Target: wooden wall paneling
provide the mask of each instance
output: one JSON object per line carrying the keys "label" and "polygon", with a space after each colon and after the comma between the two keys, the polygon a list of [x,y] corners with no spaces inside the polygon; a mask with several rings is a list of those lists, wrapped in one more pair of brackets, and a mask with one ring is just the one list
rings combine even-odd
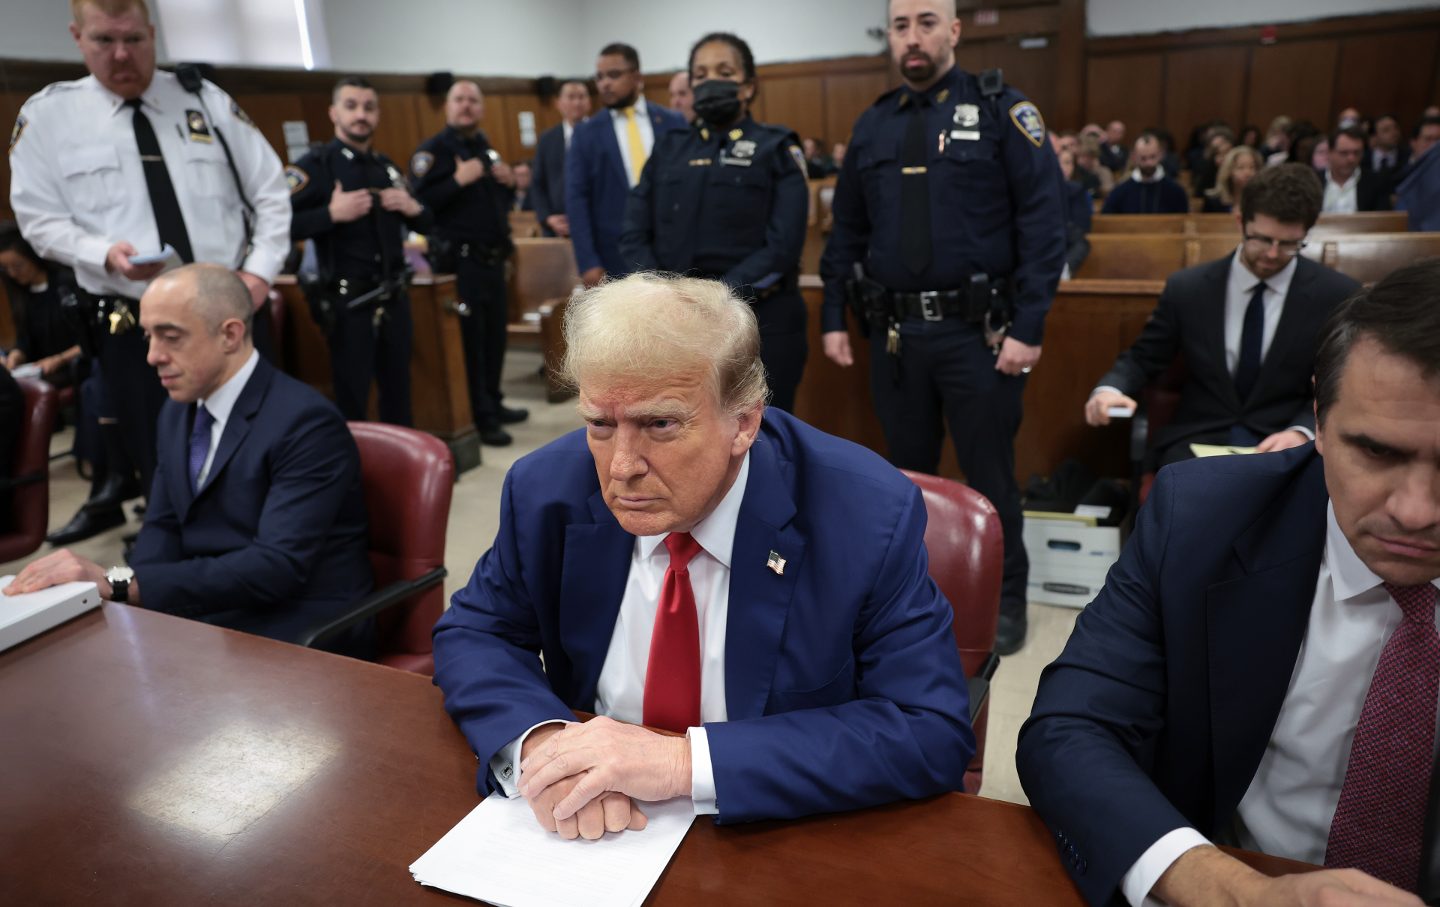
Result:
{"label": "wooden wall paneling", "polygon": [[446,122],[443,96],[421,95],[415,103],[415,111],[422,141],[436,134],[445,128]]}
{"label": "wooden wall paneling", "polygon": [[[334,127],[329,118],[328,112],[331,101],[331,93],[327,90],[299,92],[299,98],[304,120],[307,124],[311,142],[327,142],[334,137]],[[387,110],[384,93],[381,93],[381,106],[382,120]]]}
{"label": "wooden wall paneling", "polygon": [[1078,124],[1068,123],[1061,125],[1052,120],[1052,112],[1055,108],[1057,95],[1056,86],[1059,59],[1052,35],[1050,43],[1044,48],[1022,49],[1016,41],[992,41],[974,46],[978,51],[978,63],[962,67],[971,72],[978,73],[996,67],[1002,69],[1006,83],[1034,102],[1041,112],[1049,128],[1056,130],[1078,128]]}
{"label": "wooden wall paneling", "polygon": [[804,77],[793,77],[762,80],[759,84],[759,101],[763,102],[763,110],[758,110],[756,118],[771,123],[789,127],[801,136],[824,137],[826,132],[824,97],[824,84],[822,80]]}
{"label": "wooden wall paneling", "polygon": [[1254,47],[1252,54],[1250,76],[1245,109],[1245,120],[1265,130],[1274,117],[1282,115],[1324,126],[1330,123],[1333,104],[1333,78],[1339,51],[1339,42],[1330,38]]}
{"label": "wooden wall paneling", "polygon": [[893,72],[886,61],[886,68],[854,73],[842,73],[824,77],[824,99],[825,123],[822,135],[828,144],[847,141],[856,120],[862,112],[873,104],[878,97],[899,81],[898,75]]}
{"label": "wooden wall paneling", "polygon": [[381,112],[380,121],[375,131],[374,148],[387,156],[399,166],[404,168],[422,139],[416,107],[424,98],[423,93],[407,93],[381,93],[380,98]]}
{"label": "wooden wall paneling", "polygon": [[1371,115],[1386,112],[1396,113],[1404,123],[1414,122],[1426,105],[1432,102],[1430,80],[1417,76],[1433,72],[1436,64],[1437,45],[1440,41],[1440,28],[1431,28],[1349,37],[1340,42],[1339,58],[1335,70],[1335,93],[1327,123],[1332,123],[1339,110],[1352,104]]}
{"label": "wooden wall paneling", "polygon": [[1178,152],[1188,148],[1190,131],[1197,125],[1216,119],[1222,119],[1238,130],[1245,116],[1246,77],[1249,60],[1249,48],[1237,46],[1177,50],[1166,54],[1163,122],[1175,138]]}
{"label": "wooden wall paneling", "polygon": [[1055,40],[1056,66],[1055,89],[1056,93],[1053,112],[1042,109],[1042,114],[1064,129],[1081,127],[1084,110],[1086,15],[1086,0],[1060,0],[1058,30]]}
{"label": "wooden wall paneling", "polygon": [[[0,130],[8,148],[20,108],[30,95],[20,91],[0,91]],[[13,212],[10,207],[9,199],[10,193],[10,170],[7,155],[0,158],[0,217],[13,220]]]}
{"label": "wooden wall paneling", "polygon": [[1104,124],[1117,118],[1127,124],[1127,138],[1132,141],[1142,129],[1162,123],[1164,60],[1160,52],[1108,56],[1092,56],[1087,63],[1086,84],[1085,120]]}
{"label": "wooden wall paneling", "polygon": [[[304,109],[300,97],[294,94],[247,94],[236,94],[232,97],[257,126],[283,163],[288,163],[283,128],[284,121],[305,120]],[[330,132],[318,136],[312,131],[310,135],[311,140],[328,139]]]}
{"label": "wooden wall paneling", "polygon": [[[532,113],[535,121],[535,141],[548,127],[546,113],[554,113],[552,104],[533,94],[512,94],[505,96],[506,124],[505,128],[511,140],[512,157],[507,159],[514,161],[528,160],[534,157],[535,145],[525,146],[521,143],[519,115],[524,112]],[[558,113],[554,119],[558,123]]]}

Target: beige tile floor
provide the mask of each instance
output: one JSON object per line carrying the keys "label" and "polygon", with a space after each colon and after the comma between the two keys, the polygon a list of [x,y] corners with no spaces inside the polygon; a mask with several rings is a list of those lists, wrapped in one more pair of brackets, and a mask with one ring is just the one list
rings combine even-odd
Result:
{"label": "beige tile floor", "polygon": [[[504,473],[516,459],[580,424],[572,402],[546,404],[543,383],[538,374],[539,355],[528,351],[511,351],[506,368],[507,405],[528,407],[532,413],[529,421],[510,428],[517,442],[509,448],[484,448],[484,465],[461,476],[455,488],[447,539],[446,564],[451,572],[446,582],[447,596],[466,583],[475,562],[492,540],[498,524],[498,507]],[[982,795],[1025,803],[1014,767],[1014,752],[1017,733],[1031,706],[1041,669],[1058,654],[1071,630],[1077,612],[1066,608],[1030,605],[1030,636],[1022,652],[1003,660],[992,687]],[[88,494],[88,484],[78,477],[69,458],[51,463],[51,529],[64,525]],[[118,528],[73,546],[74,551],[107,566],[119,562],[122,536],[139,528],[133,519],[129,527]],[[68,431],[56,436],[53,451],[68,450],[71,435]],[[0,576],[16,572],[24,562],[0,564]]]}

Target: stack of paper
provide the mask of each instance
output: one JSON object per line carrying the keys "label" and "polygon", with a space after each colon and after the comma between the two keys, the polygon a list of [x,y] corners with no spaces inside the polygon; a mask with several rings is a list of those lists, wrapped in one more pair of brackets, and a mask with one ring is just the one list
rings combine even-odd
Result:
{"label": "stack of paper", "polygon": [[[98,606],[100,602],[95,582],[70,582],[32,593],[13,596],[0,595],[0,651],[7,649]],[[13,576],[0,577],[0,591],[13,582]]]}
{"label": "stack of paper", "polygon": [[599,841],[565,840],[539,826],[526,799],[490,795],[409,868],[419,883],[504,907],[558,907],[581,904],[603,907],[634,907],[644,902],[694,820],[693,804],[686,798],[639,804],[649,821],[645,830],[607,834]]}

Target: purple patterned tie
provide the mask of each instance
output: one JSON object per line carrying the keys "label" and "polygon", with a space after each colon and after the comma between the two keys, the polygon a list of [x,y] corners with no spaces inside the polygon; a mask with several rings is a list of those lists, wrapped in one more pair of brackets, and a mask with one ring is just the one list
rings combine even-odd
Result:
{"label": "purple patterned tie", "polygon": [[1386,583],[1385,587],[1402,609],[1403,619],[1384,646],[1357,725],[1339,802],[1331,825],[1325,861],[1327,867],[1354,867],[1408,891],[1417,890],[1419,861],[1434,744],[1438,683],[1440,679],[1440,637],[1435,628],[1436,587],[1431,584],[1401,587]]}
{"label": "purple patterned tie", "polygon": [[192,492],[198,492],[200,474],[210,449],[211,441],[211,429],[215,420],[203,404],[197,404],[192,431],[189,441],[188,471]]}

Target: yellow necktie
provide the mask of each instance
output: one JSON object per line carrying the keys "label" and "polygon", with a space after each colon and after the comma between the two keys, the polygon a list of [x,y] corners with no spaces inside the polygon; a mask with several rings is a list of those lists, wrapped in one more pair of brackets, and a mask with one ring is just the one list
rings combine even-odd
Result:
{"label": "yellow necktie", "polygon": [[638,184],[647,157],[633,106],[624,108],[627,130],[627,138],[629,149],[631,169],[631,181],[632,185]]}

